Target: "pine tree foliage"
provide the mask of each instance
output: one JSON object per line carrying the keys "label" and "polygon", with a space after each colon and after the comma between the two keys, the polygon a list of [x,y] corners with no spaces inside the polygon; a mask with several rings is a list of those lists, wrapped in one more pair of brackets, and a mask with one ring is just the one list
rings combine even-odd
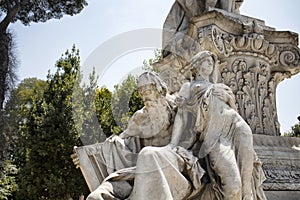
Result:
{"label": "pine tree foliage", "polygon": [[[24,25],[28,25],[32,22],[45,22],[50,19],[59,19],[66,15],[74,15],[80,13],[87,4],[86,0],[70,0],[66,1],[48,0],[1,0],[0,3],[0,111],[3,109],[3,105],[5,100],[5,95],[7,95],[7,91],[12,88],[10,84],[13,83],[14,78],[14,71],[17,65],[13,55],[14,51],[13,45],[12,34],[8,30],[9,25],[14,22],[19,21],[23,23]],[[2,113],[0,112],[0,125],[2,125]]]}
{"label": "pine tree foliage", "polygon": [[95,98],[95,106],[98,120],[100,124],[102,130],[104,134],[108,137],[113,134],[113,130],[117,125],[114,119],[112,112],[112,104],[111,106],[112,100],[112,92],[107,89],[106,87],[102,86],[102,87],[97,89],[96,91]]}
{"label": "pine tree foliage", "polygon": [[80,73],[80,60],[79,53],[74,46],[70,53],[68,50],[56,63],[57,72],[53,74],[48,74],[47,87],[42,98],[34,102],[30,112],[28,122],[23,126],[24,135],[27,135],[26,147],[27,151],[27,157],[25,165],[20,169],[19,178],[19,188],[17,195],[17,199],[67,199],[70,197],[77,198],[82,193],[87,192],[87,189],[79,170],[76,170],[70,157],[73,152],[73,147],[81,144],[72,116],[72,98],[73,88],[76,83],[77,77]]}
{"label": "pine tree foliage", "polygon": [[45,22],[50,19],[59,19],[63,17],[63,15],[74,15],[80,13],[81,11],[88,3],[84,0],[70,0],[66,1],[46,0],[6,0],[4,1],[0,1],[0,15],[3,15],[2,20],[0,23],[0,31],[4,30],[8,27],[9,23],[20,21],[25,25],[29,25],[32,22]]}

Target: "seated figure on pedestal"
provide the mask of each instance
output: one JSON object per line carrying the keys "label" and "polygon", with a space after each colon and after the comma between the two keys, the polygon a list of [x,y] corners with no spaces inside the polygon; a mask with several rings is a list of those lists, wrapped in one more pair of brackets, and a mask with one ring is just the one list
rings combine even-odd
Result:
{"label": "seated figure on pedestal", "polygon": [[207,11],[212,8],[216,8],[235,13],[239,15],[239,9],[244,0],[176,0],[168,14],[163,26],[162,43],[163,53],[163,57],[166,57],[169,53],[178,54],[176,47],[183,43],[191,43],[192,39],[188,37],[187,33],[189,24],[191,19],[196,16],[199,16],[203,14]]}
{"label": "seated figure on pedestal", "polygon": [[[204,51],[197,54],[190,63],[192,69],[193,79],[182,86],[177,98],[178,109],[173,126],[171,140],[167,146],[152,145],[143,147],[138,154],[135,167],[122,169],[110,174],[96,190],[89,195],[88,200],[105,199],[125,199],[138,200],[147,199],[163,200],[168,199],[181,200],[190,199],[213,200],[250,200],[254,199],[261,200],[266,199],[261,186],[264,176],[261,166],[253,149],[252,134],[248,125],[236,111],[234,97],[230,88],[223,84],[217,83],[217,70],[212,52]],[[144,137],[156,137],[149,130],[142,135],[141,127],[147,127],[149,121],[142,126],[138,125],[133,130],[140,130],[121,134],[121,137],[137,136]],[[161,109],[151,116],[157,124],[162,122],[159,115],[165,116],[166,110]],[[141,94],[146,96],[152,94],[143,85]]]}
{"label": "seated figure on pedestal", "polygon": [[144,102],[145,106],[131,117],[126,130],[118,136],[116,135],[110,137],[103,142],[97,153],[97,157],[103,181],[108,176],[114,172],[126,168],[134,167],[136,165],[136,161],[139,151],[145,146],[151,145],[152,146],[163,146],[169,143],[171,136],[171,129],[170,129],[174,115],[174,103],[172,103],[172,99],[167,94],[167,85],[160,79],[156,73],[150,72],[145,72],[138,78],[138,90]]}
{"label": "seated figure on pedestal", "polygon": [[[127,197],[131,192],[131,184],[126,180],[133,178],[135,170],[134,168],[129,168],[135,166],[139,151],[146,146],[158,147],[167,145],[171,140],[172,123],[174,116],[174,103],[170,95],[167,94],[167,86],[159,77],[155,72],[144,72],[138,79],[138,90],[144,102],[145,106],[131,117],[126,130],[118,136],[113,136],[107,139],[102,145],[97,157],[98,163],[102,163],[101,173],[103,176],[104,183],[97,189],[89,195],[88,199],[93,199],[120,198],[122,199]],[[122,175],[117,170],[123,170]],[[118,181],[111,181],[111,176],[114,180],[118,179]],[[116,192],[117,188],[122,188]],[[123,180],[126,175],[125,180]]]}
{"label": "seated figure on pedestal", "polygon": [[217,83],[218,71],[215,65],[215,60],[211,52],[203,51],[194,56],[190,63],[192,69],[193,79],[189,82],[185,83],[178,94],[178,108],[173,127],[171,143],[165,147],[153,147],[149,146],[142,149],[138,156],[133,189],[130,198],[134,200],[145,199],[170,199],[179,200],[190,199],[213,200],[266,200],[265,196],[261,186],[264,179],[264,175],[261,166],[253,149],[252,134],[249,126],[236,111],[234,97],[230,88],[223,84]]}
{"label": "seated figure on pedestal", "polygon": [[[150,199],[160,200],[171,199],[176,199],[180,200],[185,199],[193,194],[193,191],[198,191],[202,188],[201,179],[204,173],[197,158],[189,151],[181,147],[177,147],[173,149],[165,145],[169,144],[171,138],[173,109],[170,105],[166,86],[156,74],[152,73],[143,73],[138,80],[138,86],[139,92],[145,104],[144,108],[133,115],[129,122],[128,127],[120,136],[115,136],[105,141],[102,150],[107,153],[103,159],[104,164],[109,159],[109,163],[126,161],[122,169],[120,166],[116,171],[109,173],[100,186],[88,196],[87,200],[118,199],[129,199],[133,200]],[[128,147],[126,141],[133,138],[137,138],[141,139],[143,144],[140,149],[136,148],[135,152],[139,152],[138,154],[132,153]],[[133,155],[137,157],[137,161],[126,162],[127,158]],[[123,143],[123,150],[113,153],[116,146],[122,146]]]}

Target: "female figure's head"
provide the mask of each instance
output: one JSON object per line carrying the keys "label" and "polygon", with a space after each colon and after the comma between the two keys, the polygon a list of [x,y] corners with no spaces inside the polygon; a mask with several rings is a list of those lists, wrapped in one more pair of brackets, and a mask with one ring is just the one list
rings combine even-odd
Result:
{"label": "female figure's head", "polygon": [[202,51],[198,53],[191,59],[190,64],[191,69],[192,73],[192,76],[194,80],[205,80],[214,83],[216,83],[218,78],[218,70],[215,64],[216,60],[214,55],[209,51]]}

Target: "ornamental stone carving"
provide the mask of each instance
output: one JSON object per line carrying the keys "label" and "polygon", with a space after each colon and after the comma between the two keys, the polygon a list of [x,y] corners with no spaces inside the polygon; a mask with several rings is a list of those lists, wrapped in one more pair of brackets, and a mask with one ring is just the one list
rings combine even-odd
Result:
{"label": "ornamental stone carving", "polygon": [[274,137],[263,135],[254,135],[254,148],[262,162],[266,178],[267,178],[263,185],[264,190],[274,190],[272,191],[281,190],[300,191],[300,173],[299,169],[300,163],[299,153],[300,149],[300,139],[296,138],[280,137]]}
{"label": "ornamental stone carving", "polygon": [[[278,136],[280,135],[280,125],[278,121],[276,103],[276,89],[278,84],[283,80],[299,72],[300,70],[300,52],[298,47],[298,38],[297,34],[286,31],[277,31],[273,28],[265,25],[264,21],[245,16],[239,15],[215,8],[210,11],[202,15],[192,19],[186,36],[177,45],[181,47],[181,51],[173,50],[172,54],[168,56],[160,63],[155,64],[164,80],[170,84],[170,91],[177,92],[182,84],[188,80],[190,76],[190,72],[188,66],[189,61],[194,54],[202,50],[208,50],[214,53],[217,58],[217,62],[220,72],[220,81],[231,87],[236,97],[238,111],[251,127],[253,133]],[[185,43],[185,41],[193,44],[193,48]],[[187,52],[189,53],[183,54],[179,52]]]}
{"label": "ornamental stone carving", "polygon": [[145,103],[144,107],[132,116],[126,130],[118,136],[111,136],[104,143],[83,147],[75,148],[76,155],[72,157],[76,166],[80,167],[89,187],[92,192],[87,199],[91,200],[106,199],[205,199],[260,199],[298,199],[300,192],[300,139],[280,137],[280,125],[277,118],[276,99],[276,89],[281,80],[300,72],[300,51],[298,47],[298,34],[286,31],[278,31],[265,25],[264,21],[245,16],[239,15],[239,7],[244,0],[218,0],[196,1],[176,0],[164,24],[163,39],[163,59],[154,64],[161,74],[149,72],[142,74],[138,80],[138,90]]}

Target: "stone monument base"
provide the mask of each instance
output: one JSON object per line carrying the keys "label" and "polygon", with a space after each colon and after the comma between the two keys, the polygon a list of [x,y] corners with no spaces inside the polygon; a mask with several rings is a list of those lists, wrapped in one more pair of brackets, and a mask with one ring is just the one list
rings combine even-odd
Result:
{"label": "stone monument base", "polygon": [[265,194],[268,200],[284,200],[282,199],[289,200],[299,200],[300,196],[300,191],[265,191]]}
{"label": "stone monument base", "polygon": [[300,138],[296,138],[277,136],[271,136],[254,134],[253,137],[254,144],[254,148],[258,156],[263,163],[263,168],[266,178],[263,184],[263,188],[268,199],[273,200],[280,200],[284,199],[289,200],[299,200],[300,198]]}

